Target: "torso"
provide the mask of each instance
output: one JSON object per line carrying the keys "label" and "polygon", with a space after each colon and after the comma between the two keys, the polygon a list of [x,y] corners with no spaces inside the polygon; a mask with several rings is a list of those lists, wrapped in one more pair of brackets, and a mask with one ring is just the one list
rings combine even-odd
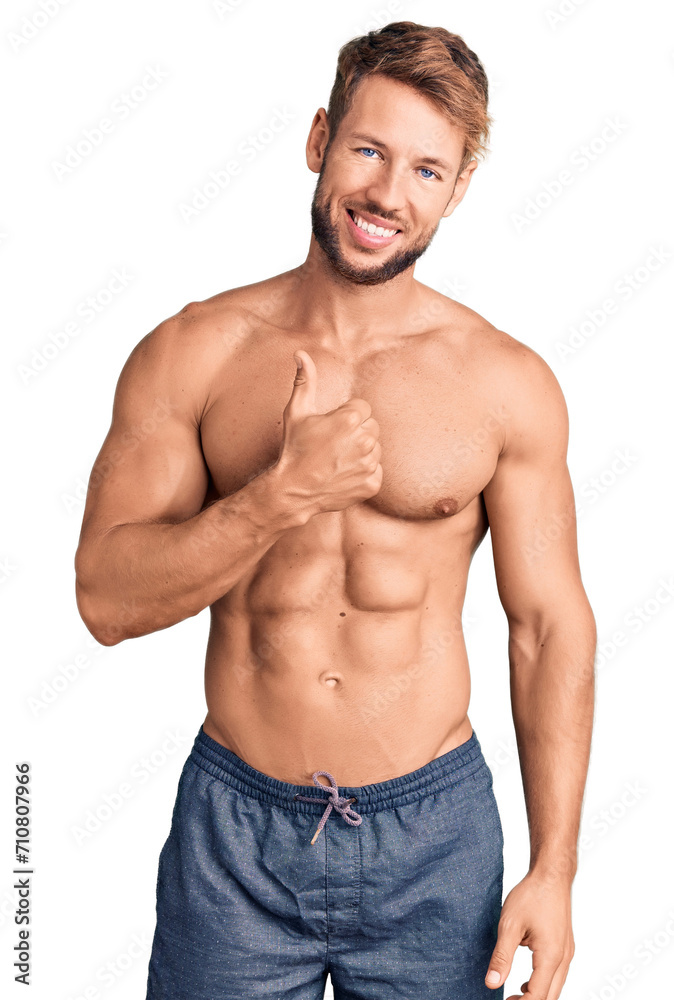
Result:
{"label": "torso", "polygon": [[206,660],[206,732],[261,772],[292,783],[309,784],[316,768],[331,771],[340,785],[363,785],[407,773],[468,740],[473,730],[467,714],[471,681],[460,621],[470,561],[488,526],[481,492],[494,473],[502,440],[498,386],[488,359],[505,336],[472,311],[426,288],[433,323],[422,329],[394,331],[381,343],[345,354],[287,326],[292,285],[289,273],[236,292],[239,307],[233,311],[231,292],[208,301],[215,338],[210,388],[201,419],[202,448],[212,481],[206,501],[235,492],[277,460],[282,440],[282,415],[293,388],[295,348],[307,349],[318,369],[317,410],[328,412],[354,396],[367,400],[380,429],[383,482],[378,494],[343,511],[318,514],[304,526],[287,531],[265,554],[254,569],[211,607],[212,621]]}

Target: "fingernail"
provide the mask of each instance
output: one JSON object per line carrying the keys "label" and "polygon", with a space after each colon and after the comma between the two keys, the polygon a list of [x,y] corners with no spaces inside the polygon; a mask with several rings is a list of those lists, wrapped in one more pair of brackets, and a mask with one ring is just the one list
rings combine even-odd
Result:
{"label": "fingernail", "polygon": [[294,358],[296,362],[297,368],[300,369],[302,368],[302,360],[296,356],[294,354]]}
{"label": "fingernail", "polygon": [[500,978],[500,974],[495,970],[491,970],[487,975],[486,980],[488,983],[495,984],[499,982]]}

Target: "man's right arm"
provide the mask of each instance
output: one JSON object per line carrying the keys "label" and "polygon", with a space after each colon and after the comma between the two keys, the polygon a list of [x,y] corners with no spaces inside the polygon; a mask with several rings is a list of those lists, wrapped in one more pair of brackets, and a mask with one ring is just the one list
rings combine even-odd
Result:
{"label": "man's right arm", "polygon": [[289,528],[300,526],[312,517],[309,511],[293,502],[283,489],[273,465],[238,491],[203,508],[210,478],[201,447],[199,424],[205,398],[203,357],[199,355],[200,334],[179,315],[162,323],[136,346],[122,369],[115,393],[111,426],[92,470],[75,563],[77,605],[88,630],[105,646],[160,630],[195,615],[227,593]]}

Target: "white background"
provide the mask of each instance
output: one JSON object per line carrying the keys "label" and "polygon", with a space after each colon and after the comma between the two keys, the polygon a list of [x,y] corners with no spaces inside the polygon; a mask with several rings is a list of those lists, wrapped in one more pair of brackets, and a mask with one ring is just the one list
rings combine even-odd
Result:
{"label": "white background", "polygon": [[[569,463],[578,501],[580,566],[599,629],[596,724],[581,833],[584,838],[573,896],[577,952],[562,996],[579,1000],[664,996],[671,983],[674,900],[671,857],[671,657],[666,631],[671,615],[674,568],[671,545],[671,288],[674,254],[671,190],[674,53],[671,7],[655,0],[534,0],[527,2],[278,3],[274,0],[206,1],[72,0],[49,17],[24,0],[4,3],[0,17],[3,152],[0,265],[3,281],[5,480],[0,557],[4,640],[0,857],[0,981],[12,997],[27,995],[11,981],[15,937],[10,813],[15,761],[30,760],[33,768],[33,999],[145,998],[148,950],[134,957],[134,941],[152,938],[157,860],[169,827],[179,773],[204,715],[203,668],[209,612],[164,631],[107,648],[92,641],[75,607],[73,563],[89,473],[109,426],[114,388],[122,365],[140,338],[186,303],[293,268],[307,255],[314,176],[305,165],[304,148],[313,113],[327,102],[340,44],[391,19],[442,25],[462,35],[483,61],[492,90],[492,152],[474,176],[467,196],[415,268],[418,279],[462,301],[540,353],[558,374],[572,418]],[[506,623],[495,590],[488,538],[474,560],[464,614],[474,682],[470,716],[492,770],[506,838],[506,892],[526,873],[529,843],[509,705]],[[277,108],[295,117],[189,225],[179,211],[247,138],[265,127]],[[105,116],[115,123],[98,147],[59,179],[55,165]],[[134,794],[80,844],[74,832],[126,780]],[[164,78],[124,120],[112,113],[116,101],[145,78],[149,66]],[[115,269],[127,272],[127,286],[88,323],[80,304],[106,287]],[[530,970],[530,952],[520,948],[506,994],[515,992]],[[79,331],[55,351],[51,338],[75,320]],[[141,781],[142,760],[154,754],[154,772]],[[101,975],[108,962],[118,971],[112,986]],[[617,308],[603,319],[598,311],[609,297]],[[552,183],[566,168],[570,184]]]}

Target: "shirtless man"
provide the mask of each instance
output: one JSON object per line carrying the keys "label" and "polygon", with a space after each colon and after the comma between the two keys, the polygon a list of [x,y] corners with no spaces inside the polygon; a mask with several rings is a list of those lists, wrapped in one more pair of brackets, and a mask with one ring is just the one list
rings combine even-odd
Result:
{"label": "shirtless man", "polygon": [[[566,463],[567,413],[558,382],[538,354],[469,309],[413,279],[414,263],[466,194],[489,123],[485,70],[461,37],[404,21],[343,46],[329,106],[316,112],[306,146],[308,168],[319,175],[312,207],[312,235],[306,262],[284,274],[191,303],[141,340],[124,365],[115,394],[112,424],[93,470],[76,560],[78,608],[91,633],[105,646],[162,629],[211,608],[205,674],[207,713],[181,775],[169,836],[160,854],[156,928],[149,970],[147,1000],[214,1000],[227,997],[320,998],[329,972],[337,1000],[500,998],[518,945],[533,950],[533,974],[521,988],[528,1000],[558,1000],[573,952],[570,899],[593,719],[595,626],[579,573],[572,489]],[[460,621],[469,563],[490,527],[499,593],[509,624],[512,705],[530,828],[530,869],[502,902],[503,836],[488,767],[467,714],[471,682]],[[292,224],[294,211],[273,188],[261,214],[251,207],[250,222],[264,239]]]}

